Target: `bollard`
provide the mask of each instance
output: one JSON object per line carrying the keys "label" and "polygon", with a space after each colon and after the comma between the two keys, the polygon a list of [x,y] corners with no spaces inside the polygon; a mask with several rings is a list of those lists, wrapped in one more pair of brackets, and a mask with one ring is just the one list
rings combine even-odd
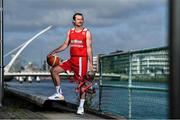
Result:
{"label": "bollard", "polygon": [[19,78],[17,75],[15,78],[18,82]]}
{"label": "bollard", "polygon": [[28,80],[27,78],[28,82],[32,83],[30,82],[32,82],[32,77],[30,76],[28,76]]}
{"label": "bollard", "polygon": [[38,75],[36,78],[37,83],[38,82],[40,82],[40,77]]}
{"label": "bollard", "polygon": [[23,83],[24,80],[23,77],[20,76],[19,78],[19,82],[22,83]]}

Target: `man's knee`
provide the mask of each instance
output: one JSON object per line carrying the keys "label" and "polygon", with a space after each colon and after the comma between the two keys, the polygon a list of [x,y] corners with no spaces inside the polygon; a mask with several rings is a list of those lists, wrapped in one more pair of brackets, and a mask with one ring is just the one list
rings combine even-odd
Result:
{"label": "man's knee", "polygon": [[50,70],[51,74],[52,73],[54,72],[54,68],[53,66]]}
{"label": "man's knee", "polygon": [[54,74],[58,74],[64,71],[60,66],[54,66],[56,67],[52,67],[50,70],[51,73]]}
{"label": "man's knee", "polygon": [[49,71],[52,73],[52,69],[51,67]]}

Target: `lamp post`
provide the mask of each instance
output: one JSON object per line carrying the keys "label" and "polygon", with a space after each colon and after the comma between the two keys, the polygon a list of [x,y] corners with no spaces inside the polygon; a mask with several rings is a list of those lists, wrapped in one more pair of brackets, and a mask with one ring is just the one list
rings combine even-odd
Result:
{"label": "lamp post", "polygon": [[4,92],[3,87],[4,89],[3,84],[3,0],[0,0],[0,108],[2,106],[3,92]]}
{"label": "lamp post", "polygon": [[169,32],[170,32],[169,36],[170,50],[170,78],[169,82],[170,86],[170,95],[169,93],[170,99],[170,118],[177,119],[179,119],[180,117],[180,113],[179,115],[180,109],[180,73],[179,75],[180,69],[180,46],[180,33],[179,35],[180,29],[180,13],[179,15],[180,9],[180,0],[169,0],[170,6],[170,27]]}

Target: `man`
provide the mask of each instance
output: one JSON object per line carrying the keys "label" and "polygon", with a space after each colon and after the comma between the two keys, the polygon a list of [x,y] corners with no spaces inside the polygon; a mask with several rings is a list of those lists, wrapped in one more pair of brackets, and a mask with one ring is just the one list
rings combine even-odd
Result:
{"label": "man", "polygon": [[[63,62],[58,66],[52,67],[51,70],[50,70],[53,81],[56,88],[56,93],[53,95],[49,97],[49,99],[62,100],[64,99],[63,93],[60,86],[61,84],[61,80],[58,73],[65,72],[69,73],[67,72],[73,71],[74,73],[74,77],[76,80],[80,80],[81,79],[86,75],[88,66],[91,72],[93,72],[93,68],[92,51],[92,37],[90,31],[86,28],[83,27],[84,20],[83,15],[84,14],[79,13],[75,13],[73,16],[73,22],[74,28],[71,28],[67,33],[67,37],[63,44],[58,47],[58,48],[54,50],[49,54],[54,54],[63,51],[70,45],[70,56],[71,56],[69,60]],[[84,114],[84,104],[85,100],[86,92],[81,92],[80,90],[80,103],[77,112],[77,114]],[[87,64],[88,62],[89,59],[89,64]]]}

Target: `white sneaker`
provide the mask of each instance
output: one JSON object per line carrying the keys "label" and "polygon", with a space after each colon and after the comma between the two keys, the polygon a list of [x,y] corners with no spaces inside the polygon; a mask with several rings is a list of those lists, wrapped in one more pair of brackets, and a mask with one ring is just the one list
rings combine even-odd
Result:
{"label": "white sneaker", "polygon": [[77,114],[83,115],[84,113],[84,108],[82,107],[78,107]]}
{"label": "white sneaker", "polygon": [[49,100],[64,100],[64,96],[61,94],[56,93],[54,94],[53,95],[48,97]]}

